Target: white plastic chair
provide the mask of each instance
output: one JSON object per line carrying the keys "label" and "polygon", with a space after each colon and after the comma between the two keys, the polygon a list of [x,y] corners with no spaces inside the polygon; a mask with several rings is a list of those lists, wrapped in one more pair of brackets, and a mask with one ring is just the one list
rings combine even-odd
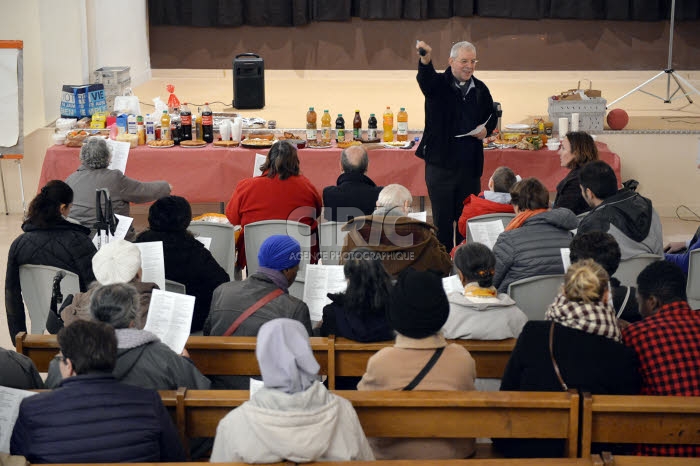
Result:
{"label": "white plastic chair", "polygon": [[44,265],[23,265],[19,267],[20,285],[24,302],[28,311],[31,322],[30,334],[41,334],[45,331],[46,322],[50,307],[54,276],[61,270],[66,273],[61,282],[61,292],[64,297],[80,292],[79,278],[77,274],[60,268]]}
{"label": "white plastic chair", "polygon": [[467,242],[470,243],[474,242],[469,225],[473,223],[486,222],[497,220],[502,220],[504,229],[516,215],[513,213],[495,213],[493,214],[488,214],[477,216],[472,218],[467,221]]}
{"label": "white plastic chair", "polygon": [[212,239],[209,250],[216,261],[229,275],[232,280],[234,275],[236,253],[234,239],[234,227],[230,224],[202,221],[191,222],[188,230],[196,236],[207,237]]}
{"label": "white plastic chair", "polygon": [[165,291],[182,294],[186,294],[186,286],[182,283],[171,280],[166,279],[165,282]]}
{"label": "white plastic chair", "polygon": [[654,262],[663,259],[663,256],[645,253],[621,261],[616,272],[612,275],[620,281],[621,285],[629,287],[636,287],[636,280],[638,275],[645,267]]}
{"label": "white plastic chair", "polygon": [[244,233],[248,276],[256,272],[259,267],[257,256],[260,248],[265,239],[274,235],[286,235],[296,239],[300,243],[302,258],[301,256],[299,275],[302,279],[305,275],[305,266],[310,263],[311,245],[311,231],[308,225],[296,221],[276,220],[266,220],[249,224],[244,227]]}
{"label": "white plastic chair", "polygon": [[564,281],[564,274],[553,274],[530,277],[512,282],[508,287],[508,295],[515,301],[517,306],[526,314],[529,320],[543,320],[547,307],[552,303],[559,292]]}
{"label": "white plastic chair", "polygon": [[341,222],[325,222],[319,224],[318,232],[319,240],[319,247],[321,258],[321,262],[325,265],[339,265],[340,261],[340,256],[345,238],[349,232],[340,230],[347,223]]}
{"label": "white plastic chair", "polygon": [[700,249],[695,250],[691,251],[690,250],[686,293],[687,291],[687,299],[691,309],[700,309]]}
{"label": "white plastic chair", "polygon": [[296,221],[276,220],[266,220],[249,224],[244,227],[244,232],[247,268],[247,277],[254,273],[259,269],[259,265],[257,256],[260,248],[265,239],[274,235],[287,235],[296,239],[300,244],[302,255],[296,280],[290,288],[290,294],[301,299],[303,293],[306,265],[310,263],[311,247],[311,228],[307,225]]}

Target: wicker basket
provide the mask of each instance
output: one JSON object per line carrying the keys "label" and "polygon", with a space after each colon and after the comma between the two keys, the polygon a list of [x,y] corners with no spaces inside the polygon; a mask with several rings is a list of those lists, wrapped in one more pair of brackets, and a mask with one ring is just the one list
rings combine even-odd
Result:
{"label": "wicker basket", "polygon": [[570,119],[572,113],[579,113],[579,130],[591,133],[602,133],[606,110],[606,99],[602,98],[592,98],[588,100],[554,100],[550,97],[548,100],[548,108],[549,118],[553,125],[554,132],[559,132],[558,121],[560,117],[566,117]]}

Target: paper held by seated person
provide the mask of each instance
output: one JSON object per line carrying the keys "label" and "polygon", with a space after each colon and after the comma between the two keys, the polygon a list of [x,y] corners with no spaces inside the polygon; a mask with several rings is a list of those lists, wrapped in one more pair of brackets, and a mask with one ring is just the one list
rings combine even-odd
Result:
{"label": "paper held by seated person", "polygon": [[133,218],[116,214],[114,214],[118,221],[114,235],[105,231],[101,230],[93,238],[93,242],[97,248],[99,245],[103,245],[114,239],[125,239],[130,227],[133,222]]}
{"label": "paper held by seated person", "polygon": [[128,159],[130,144],[129,142],[115,141],[107,138],[107,145],[111,148],[112,152],[112,158],[110,163],[107,168],[120,170],[125,175],[126,166]]}
{"label": "paper held by seated person", "polygon": [[266,159],[266,155],[264,155],[256,153],[255,156],[253,172],[253,177],[261,176],[262,175],[262,171],[260,170],[260,166],[261,166],[265,163]]}
{"label": "paper held by seated person", "polygon": [[181,354],[185,347],[190,331],[196,297],[187,295],[154,289],[152,292],[146,324],[144,329],[158,336],[160,340],[178,354]]}
{"label": "paper held by seated person", "polygon": [[249,389],[250,394],[249,392],[250,399],[252,399],[255,393],[259,390],[263,388],[264,388],[264,383],[262,380],[258,380],[253,378],[250,378]]}
{"label": "paper held by seated person", "polygon": [[468,222],[468,228],[474,241],[486,245],[489,249],[493,249],[499,235],[505,230],[501,220],[493,220],[495,221],[475,222]]}
{"label": "paper held by seated person", "polygon": [[17,418],[21,401],[25,398],[37,394],[36,392],[22,390],[0,386],[0,453],[10,453],[10,442],[13,428]]}
{"label": "paper held by seated person", "polygon": [[408,217],[411,218],[424,222],[427,222],[427,214],[426,210],[421,212],[413,212],[408,214]]}
{"label": "paper held by seated person", "polygon": [[560,248],[561,258],[562,256],[562,261],[564,269],[564,274],[567,271],[571,264],[570,257],[570,248]]}
{"label": "paper held by seated person", "polygon": [[306,273],[304,287],[303,300],[309,308],[311,320],[315,322],[322,320],[323,307],[332,302],[327,296],[328,293],[339,293],[345,291],[347,284],[343,270],[344,266],[338,265],[328,265],[315,264],[306,266]]}
{"label": "paper held by seated person", "polygon": [[462,293],[464,292],[464,288],[458,276],[459,275],[452,275],[442,279],[443,288],[446,294],[448,295],[453,292]]}
{"label": "paper held by seated person", "polygon": [[151,282],[157,284],[160,290],[165,290],[165,281],[164,260],[163,245],[162,241],[153,242],[135,243],[141,252],[142,282]]}

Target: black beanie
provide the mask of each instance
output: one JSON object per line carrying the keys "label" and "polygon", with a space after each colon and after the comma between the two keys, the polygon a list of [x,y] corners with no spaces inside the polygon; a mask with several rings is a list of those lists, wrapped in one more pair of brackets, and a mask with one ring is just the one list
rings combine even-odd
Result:
{"label": "black beanie", "polygon": [[184,232],[190,224],[192,216],[191,206],[185,198],[178,196],[171,195],[158,199],[149,209],[148,221],[150,229],[154,231],[167,232]]}
{"label": "black beanie", "polygon": [[424,338],[436,333],[441,329],[447,320],[449,313],[449,303],[443,287],[441,278],[433,272],[420,272],[409,268],[400,274],[396,283],[391,292],[390,306],[387,312],[387,320],[391,327],[399,333],[410,338]]}

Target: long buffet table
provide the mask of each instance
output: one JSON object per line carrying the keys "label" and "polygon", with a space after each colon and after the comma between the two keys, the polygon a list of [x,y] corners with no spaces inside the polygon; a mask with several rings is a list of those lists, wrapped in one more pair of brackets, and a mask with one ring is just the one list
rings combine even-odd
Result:
{"label": "long buffet table", "polygon": [[[238,181],[252,176],[255,153],[266,154],[268,149],[221,148],[208,145],[202,148],[185,148],[177,146],[170,148],[155,148],[140,146],[130,150],[126,171],[126,175],[142,181],[167,180],[173,187],[173,193],[187,198],[191,203],[220,202],[228,201]],[[497,149],[484,151],[485,164],[482,187],[486,188],[489,176],[498,166],[507,165],[523,178],[533,176],[539,178],[553,192],[558,182],[565,177],[568,170],[561,167],[558,153],[545,148],[537,151],[529,151],[514,149]],[[414,196],[428,196],[424,178],[424,161],[415,156],[415,149],[408,150],[387,148],[368,151],[370,160],[368,176],[381,186],[398,183],[407,187]],[[299,154],[302,171],[320,191],[326,186],[334,185],[340,172],[340,148],[333,147],[328,149],[300,149]],[[39,183],[39,188],[52,179],[64,180],[79,167],[79,149],[55,144],[46,151]],[[600,157],[611,165],[620,180],[620,160],[617,154],[611,152],[605,144],[597,142]]]}

